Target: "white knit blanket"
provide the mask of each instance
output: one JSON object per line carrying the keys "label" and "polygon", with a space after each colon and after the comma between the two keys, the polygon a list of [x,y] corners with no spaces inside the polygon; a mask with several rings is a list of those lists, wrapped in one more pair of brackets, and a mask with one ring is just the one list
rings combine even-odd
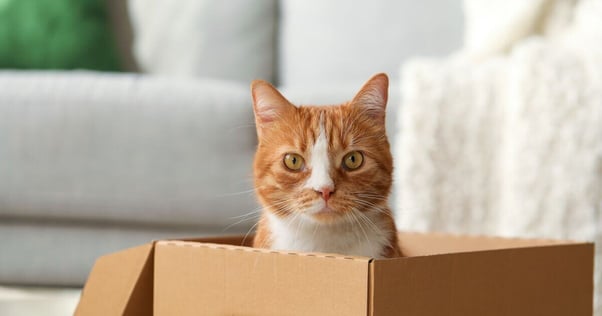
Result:
{"label": "white knit blanket", "polygon": [[[487,17],[476,21],[470,17],[495,12],[495,8],[475,8],[479,0],[465,2],[469,10],[466,46],[462,51],[446,60],[413,60],[403,67],[401,132],[396,145],[396,176],[398,223],[401,230],[440,231],[511,236],[556,238],[597,241],[596,294],[596,316],[602,314],[602,117],[602,0],[553,2],[507,1],[505,5],[532,6],[522,10],[520,23],[489,27],[503,43],[495,42],[471,28],[486,29]],[[505,20],[498,17],[492,22]]]}

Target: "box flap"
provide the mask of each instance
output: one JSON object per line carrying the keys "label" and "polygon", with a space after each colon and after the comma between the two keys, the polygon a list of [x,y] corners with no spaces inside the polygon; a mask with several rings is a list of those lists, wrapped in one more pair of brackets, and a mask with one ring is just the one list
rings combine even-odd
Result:
{"label": "box flap", "polygon": [[368,309],[367,300],[368,294],[369,258],[279,252],[253,248],[216,244],[175,241],[165,241],[156,243],[155,256],[155,316],[185,315],[309,315],[366,315]]}
{"label": "box flap", "polygon": [[444,233],[422,233],[400,232],[398,235],[401,249],[405,256],[420,256],[438,254],[481,251],[486,250],[517,248],[551,245],[574,244],[573,242],[562,240],[538,239],[509,238],[486,236],[457,235]]}
{"label": "box flap", "polygon": [[145,315],[152,316],[153,282],[153,243],[147,244],[100,257],[95,264],[82,291],[81,298],[74,315],[91,316],[121,315],[125,316],[136,315]]}
{"label": "box flap", "polygon": [[394,315],[402,311],[408,315],[440,315],[443,310],[446,315],[545,315],[549,316],[558,315],[591,316],[593,312],[593,244],[578,244],[552,245],[535,247],[447,254],[374,261],[371,266],[371,315]]}

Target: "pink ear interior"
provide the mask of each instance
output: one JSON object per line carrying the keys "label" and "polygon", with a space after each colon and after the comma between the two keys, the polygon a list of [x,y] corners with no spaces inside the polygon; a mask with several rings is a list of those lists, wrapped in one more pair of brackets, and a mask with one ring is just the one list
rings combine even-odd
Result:
{"label": "pink ear interior", "polygon": [[257,80],[252,82],[251,87],[255,115],[258,131],[264,125],[284,116],[285,114],[292,106],[288,100],[281,95],[279,91],[270,84],[264,81]]}
{"label": "pink ear interior", "polygon": [[389,81],[387,75],[383,73],[374,76],[367,81],[356,95],[352,102],[356,106],[361,107],[363,111],[375,119],[384,122],[385,112],[388,96],[388,89]]}

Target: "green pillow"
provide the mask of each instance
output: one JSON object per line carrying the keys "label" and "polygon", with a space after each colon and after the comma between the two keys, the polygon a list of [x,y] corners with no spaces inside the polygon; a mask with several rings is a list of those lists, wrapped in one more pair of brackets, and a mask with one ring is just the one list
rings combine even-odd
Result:
{"label": "green pillow", "polygon": [[79,68],[110,71],[119,70],[119,63],[109,24],[104,0],[0,0],[0,68],[25,69],[74,69]]}

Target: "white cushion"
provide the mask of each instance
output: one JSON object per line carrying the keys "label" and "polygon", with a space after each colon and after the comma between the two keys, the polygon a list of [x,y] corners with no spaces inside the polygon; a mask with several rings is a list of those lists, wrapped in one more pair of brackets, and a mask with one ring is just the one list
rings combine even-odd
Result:
{"label": "white cushion", "polygon": [[445,55],[461,46],[462,26],[461,0],[440,1],[436,0],[402,0],[398,1],[382,0],[342,0],[314,1],[282,0],[281,5],[281,16],[279,50],[280,54],[279,75],[280,83],[287,86],[314,84],[318,82],[333,84],[347,83],[360,84],[376,72],[387,72],[395,82],[399,79],[398,68],[407,57],[418,55]]}
{"label": "white cushion", "polygon": [[231,0],[227,1],[215,0],[189,0],[165,1],[129,0],[129,9],[134,35],[134,54],[140,68],[145,72],[157,74],[219,78],[246,81],[258,78],[273,80],[273,70],[276,9],[275,0]]}
{"label": "white cushion", "polygon": [[477,59],[481,59],[492,55],[508,53],[520,40],[531,36],[550,35],[563,32],[574,19],[574,11],[577,5],[578,1],[532,0],[528,1],[520,0],[464,0],[464,10],[466,19],[464,36],[465,40],[464,52]]}

